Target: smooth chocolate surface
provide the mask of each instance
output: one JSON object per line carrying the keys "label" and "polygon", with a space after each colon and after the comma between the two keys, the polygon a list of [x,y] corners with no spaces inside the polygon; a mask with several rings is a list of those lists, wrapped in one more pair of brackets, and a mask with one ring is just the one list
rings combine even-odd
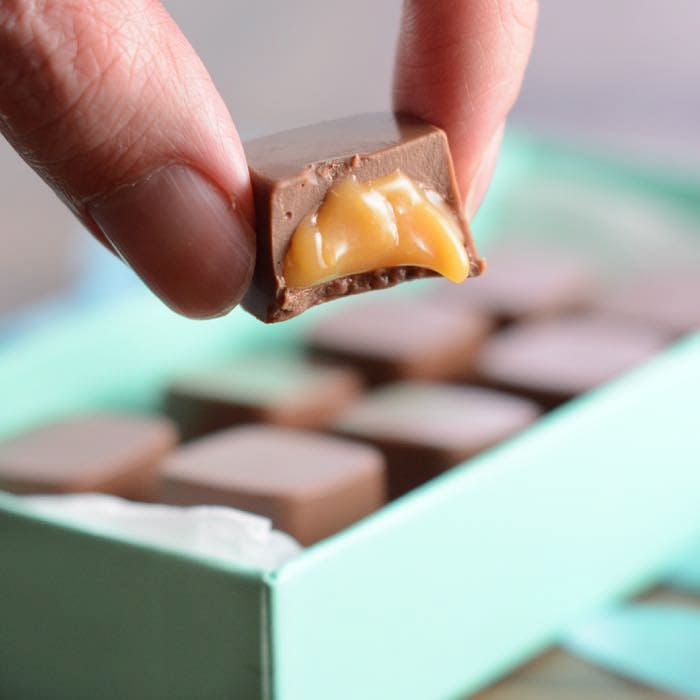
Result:
{"label": "smooth chocolate surface", "polygon": [[189,438],[241,423],[260,422],[296,427],[321,428],[362,392],[362,375],[350,368],[324,366],[294,355],[263,353],[259,355],[241,357],[227,365],[183,377],[171,384],[166,399],[166,411],[176,421],[184,437]]}
{"label": "smooth chocolate surface", "polygon": [[554,407],[613,378],[654,355],[665,346],[667,335],[657,329],[632,322],[627,323],[611,316],[590,313],[565,316],[554,319],[544,319],[515,325],[496,334],[481,348],[475,363],[475,371],[479,379],[490,386],[526,395],[548,407]]}
{"label": "smooth chocolate surface", "polygon": [[599,301],[597,307],[603,311],[656,326],[665,331],[672,337],[677,337],[700,329],[700,270],[680,269],[676,267],[673,272],[660,274],[655,272],[633,282],[606,293]]}
{"label": "smooth chocolate surface", "polygon": [[275,527],[290,534],[303,544],[309,545],[340,530],[380,507],[385,499],[385,469],[381,454],[372,447],[331,436],[272,426],[238,426],[201,439],[183,447],[165,461],[162,473],[162,500],[168,503],[187,505],[204,504],[227,505],[271,518]]}
{"label": "smooth chocolate surface", "polygon": [[590,305],[597,292],[596,278],[589,264],[574,254],[548,249],[530,249],[523,247],[501,246],[488,255],[488,272],[468,285],[452,285],[441,282],[436,292],[436,298],[444,303],[455,304],[466,310],[486,313],[498,323],[504,323],[584,308]]}
{"label": "smooth chocolate surface", "polygon": [[360,115],[313,125],[249,141],[245,145],[255,196],[257,239],[257,263],[252,286],[243,303],[247,310],[267,322],[281,321],[296,315],[317,304],[339,297],[375,289],[386,288],[406,280],[436,275],[428,269],[411,266],[388,268],[350,275],[307,288],[286,287],[283,272],[283,262],[292,235],[299,222],[322,202],[331,185],[353,174],[359,182],[380,177],[399,170],[409,177],[439,194],[458,217],[471,263],[471,275],[478,275],[484,265],[476,252],[464,217],[446,136],[443,131],[417,119],[386,113]]}
{"label": "smooth chocolate surface", "polygon": [[477,350],[487,337],[492,327],[486,317],[476,312],[466,313],[458,308],[412,298],[376,299],[351,305],[322,320],[311,330],[308,340],[311,351],[317,356],[351,365],[361,370],[371,383],[406,378],[435,379],[468,377]]}
{"label": "smooth chocolate surface", "polygon": [[0,488],[19,493],[86,492],[98,491],[141,500],[152,500],[157,482],[156,465],[177,443],[177,431],[168,419],[146,416],[107,414],[99,414],[73,418],[48,424],[27,432],[0,444]]}
{"label": "smooth chocolate surface", "polygon": [[374,391],[345,411],[332,426],[337,433],[373,444],[385,454],[389,473],[389,492],[391,497],[396,497],[438,475],[453,466],[525,428],[537,418],[540,412],[536,404],[525,399],[478,387],[450,385],[425,382],[399,382]]}

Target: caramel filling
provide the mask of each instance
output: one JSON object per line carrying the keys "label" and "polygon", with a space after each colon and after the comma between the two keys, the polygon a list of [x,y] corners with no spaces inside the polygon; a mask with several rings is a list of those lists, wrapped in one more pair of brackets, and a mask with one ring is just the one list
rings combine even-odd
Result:
{"label": "caramel filling", "polygon": [[284,263],[284,278],[288,287],[307,287],[348,275],[399,266],[416,266],[432,270],[454,282],[463,282],[469,276],[469,262],[459,222],[440,195],[414,182],[398,170],[392,174],[360,183],[353,175],[333,185],[318,209],[304,217],[293,233]]}

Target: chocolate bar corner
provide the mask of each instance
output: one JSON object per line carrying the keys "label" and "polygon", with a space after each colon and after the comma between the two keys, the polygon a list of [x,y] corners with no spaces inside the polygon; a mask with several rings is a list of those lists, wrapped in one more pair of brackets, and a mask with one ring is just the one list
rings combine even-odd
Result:
{"label": "chocolate bar corner", "polygon": [[243,302],[244,308],[265,322],[277,322],[296,316],[312,306],[340,297],[393,286],[408,280],[441,275],[455,282],[480,274],[485,265],[476,251],[464,215],[445,132],[415,118],[387,113],[360,115],[304,127],[250,141],[245,144],[255,198],[257,237],[257,261],[252,285]]}

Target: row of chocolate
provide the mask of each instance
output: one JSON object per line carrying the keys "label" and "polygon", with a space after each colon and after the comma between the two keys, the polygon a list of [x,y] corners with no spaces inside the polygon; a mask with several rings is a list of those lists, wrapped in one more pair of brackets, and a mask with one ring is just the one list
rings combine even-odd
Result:
{"label": "row of chocolate", "polygon": [[400,495],[524,429],[544,411],[602,383],[657,352],[673,339],[700,326],[700,280],[691,273],[653,282],[643,279],[600,297],[600,287],[586,262],[574,257],[502,249],[491,257],[491,268],[485,276],[459,286],[437,283],[413,294],[357,302],[324,317],[310,330],[305,354],[260,354],[238,358],[230,365],[175,379],[166,396],[164,417],[92,415],[46,425],[0,445],[0,488],[18,492],[104,491],[130,498],[181,504],[224,504],[264,515],[303,544],[310,544],[343,528]]}

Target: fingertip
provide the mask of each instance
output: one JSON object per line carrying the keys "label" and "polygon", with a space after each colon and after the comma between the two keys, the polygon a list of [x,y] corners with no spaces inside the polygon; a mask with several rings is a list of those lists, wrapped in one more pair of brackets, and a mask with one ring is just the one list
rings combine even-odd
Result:
{"label": "fingertip", "polygon": [[404,6],[396,63],[394,86],[394,105],[396,110],[412,114],[443,128],[448,136],[460,188],[465,199],[472,195],[472,186],[491,139],[504,121],[518,94],[531,48],[537,12],[537,2],[533,0],[476,0],[472,2],[457,0],[433,0],[428,3],[417,0],[407,0]]}
{"label": "fingertip", "polygon": [[252,229],[234,201],[196,170],[187,165],[175,163],[160,168],[131,183],[87,204],[87,211],[101,232],[126,263],[130,265],[156,295],[175,311],[191,318],[211,318],[225,314],[238,304],[249,286],[255,262],[255,239]]}
{"label": "fingertip", "polygon": [[484,198],[494,174],[503,139],[505,124],[504,122],[496,131],[485,149],[479,165],[469,186],[465,200],[465,214],[468,221],[472,219],[478,210]]}

